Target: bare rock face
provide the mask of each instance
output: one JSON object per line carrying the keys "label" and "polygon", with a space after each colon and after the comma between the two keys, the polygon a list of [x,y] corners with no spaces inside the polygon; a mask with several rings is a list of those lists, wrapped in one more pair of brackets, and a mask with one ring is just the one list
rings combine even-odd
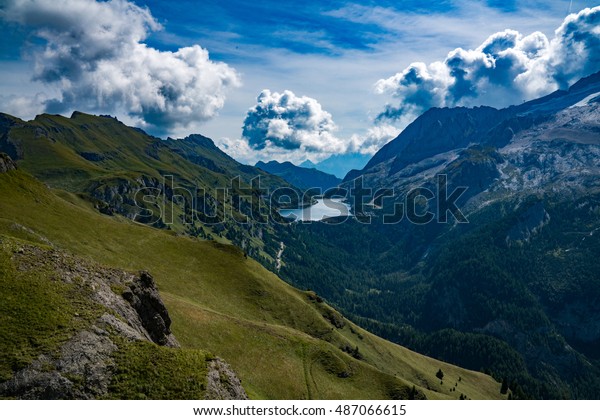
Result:
{"label": "bare rock face", "polygon": [[4,153],[0,153],[0,173],[5,173],[12,170],[16,170],[17,169],[16,165],[8,155]]}
{"label": "bare rock face", "polygon": [[106,394],[110,381],[110,375],[113,364],[111,356],[117,347],[109,337],[107,332],[96,327],[90,331],[81,331],[62,346],[58,356],[42,355],[28,367],[18,372],[7,382],[0,384],[0,395],[25,399],[91,399]]}
{"label": "bare rock face", "polygon": [[168,312],[161,299],[156,288],[153,277],[149,273],[144,271],[130,284],[128,289],[123,294],[123,296],[135,310],[144,328],[148,333],[152,341],[160,345],[172,347],[180,347],[172,334],[170,329],[171,321]]}
{"label": "bare rock face", "polygon": [[[13,161],[19,160],[23,158],[23,150],[20,141],[11,137],[10,132],[13,127],[18,127],[22,125],[23,121],[9,115],[0,112],[0,154],[6,153]],[[1,163],[2,158],[0,158]],[[1,169],[0,173],[2,173]]]}
{"label": "bare rock face", "polygon": [[207,385],[207,389],[205,399],[210,400],[247,400],[248,396],[243,388],[239,379],[228,364],[218,357],[209,362],[208,366]]}
{"label": "bare rock face", "polygon": [[92,182],[87,191],[94,198],[96,208],[101,212],[110,215],[119,214],[133,220],[144,222],[144,218],[138,214],[139,208],[135,199],[136,192],[144,188],[151,188],[167,195],[167,191],[163,191],[163,187],[160,181],[154,178],[145,175],[134,179],[117,177],[108,182],[105,180]]}

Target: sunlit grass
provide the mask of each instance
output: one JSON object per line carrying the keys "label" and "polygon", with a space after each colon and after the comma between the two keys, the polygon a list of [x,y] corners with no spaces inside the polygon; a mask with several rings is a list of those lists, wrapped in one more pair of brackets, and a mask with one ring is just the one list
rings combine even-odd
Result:
{"label": "sunlit grass", "polygon": [[[29,240],[44,237],[56,246],[106,265],[131,270],[148,270],[153,274],[173,320],[173,331],[184,348],[208,351],[222,357],[230,363],[242,380],[242,384],[252,398],[363,398],[384,399],[403,396],[413,385],[430,398],[458,398],[461,392],[472,398],[501,398],[500,385],[488,376],[454,367],[422,356],[376,337],[348,322],[339,330],[322,315],[331,310],[325,304],[316,302],[305,293],[291,287],[233,246],[183,237],[121,219],[99,214],[74,195],[62,192],[59,197],[26,174],[18,171],[0,175],[0,218],[27,227],[30,231],[10,229],[10,222],[0,223],[0,233]],[[462,377],[461,388],[451,393],[450,384],[441,386],[434,375],[440,367],[452,378]],[[341,347],[358,348],[361,355],[360,361],[341,351]],[[145,348],[136,363],[147,363]],[[349,375],[340,374],[341,365],[347,366]]]}

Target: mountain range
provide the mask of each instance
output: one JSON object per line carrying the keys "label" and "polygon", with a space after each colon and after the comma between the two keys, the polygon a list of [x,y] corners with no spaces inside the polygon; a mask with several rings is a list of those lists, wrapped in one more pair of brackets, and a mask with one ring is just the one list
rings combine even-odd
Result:
{"label": "mountain range", "polygon": [[276,175],[302,190],[308,190],[312,188],[317,188],[324,192],[329,189],[338,186],[342,180],[330,174],[321,171],[315,168],[307,168],[295,165],[290,162],[286,162],[280,163],[276,161],[271,161],[267,163],[260,161],[254,166],[271,174]]}
{"label": "mountain range", "polygon": [[[532,398],[597,398],[600,394],[598,362],[600,338],[600,318],[594,308],[600,300],[599,268],[593,255],[598,252],[600,135],[600,74],[595,74],[574,84],[570,89],[502,110],[488,107],[429,109],[374,156],[363,169],[350,172],[341,185],[349,190],[357,185],[380,193],[380,197],[349,197],[359,220],[337,226],[300,226],[287,240],[287,260],[282,275],[298,287],[312,287],[356,321],[387,338],[421,352],[474,369],[483,369],[510,382]],[[308,268],[306,248],[317,249]],[[324,284],[316,279],[316,273],[337,281]],[[396,220],[385,222],[386,215],[397,214]],[[444,207],[449,197],[456,208]]]}
{"label": "mountain range", "polygon": [[[600,286],[599,281],[600,177],[600,73],[545,97],[501,110],[489,107],[429,109],[372,157],[363,169],[349,172],[340,186],[354,192],[346,197],[355,217],[340,222],[333,217],[321,223],[294,223],[280,217],[278,200],[265,194],[265,189],[295,191],[339,181],[314,170],[269,162],[266,170],[237,163],[202,135],[162,140],[107,116],[94,116],[76,112],[70,117],[43,114],[28,122],[0,113],[0,267],[3,299],[0,308],[2,332],[0,395],[13,398],[356,398],[598,398],[600,394]],[[161,388],[152,393],[143,372],[153,371]],[[90,365],[75,356],[99,342],[98,352],[89,352]],[[356,184],[378,195],[357,196]],[[261,186],[252,183],[260,175]]]}
{"label": "mountain range", "polygon": [[[499,383],[489,376],[429,358],[372,335],[343,316],[314,292],[293,288],[263,266],[273,268],[281,245],[277,235],[278,223],[266,224],[267,218],[278,220],[277,212],[242,224],[240,218],[257,214],[266,201],[250,182],[259,174],[267,186],[295,188],[282,179],[233,161],[204,136],[160,140],[109,117],[74,113],[70,118],[44,114],[29,122],[3,114],[0,125],[0,280],[2,284],[0,306],[0,396],[7,398],[100,398],[171,399],[233,398],[294,399],[321,398],[414,399],[503,398]],[[435,374],[442,368],[448,381],[441,383]],[[164,181],[165,176],[173,176],[173,184]],[[153,194],[138,197],[139,190]],[[226,187],[231,194],[220,195]]]}

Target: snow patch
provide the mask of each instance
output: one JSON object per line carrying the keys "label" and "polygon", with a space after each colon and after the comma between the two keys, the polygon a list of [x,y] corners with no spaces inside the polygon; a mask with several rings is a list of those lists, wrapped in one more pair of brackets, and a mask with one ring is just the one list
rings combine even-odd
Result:
{"label": "snow patch", "polygon": [[572,108],[579,107],[588,106],[590,101],[591,101],[599,96],[600,96],[600,92],[599,92],[589,95],[582,100],[578,102],[570,107],[568,108]]}

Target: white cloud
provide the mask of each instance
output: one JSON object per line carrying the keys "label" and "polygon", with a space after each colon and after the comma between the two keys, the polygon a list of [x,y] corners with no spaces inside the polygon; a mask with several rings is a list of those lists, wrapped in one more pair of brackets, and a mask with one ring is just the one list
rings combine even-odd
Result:
{"label": "white cloud", "polygon": [[359,153],[365,155],[370,155],[374,154],[383,146],[398,135],[401,130],[395,125],[384,123],[380,123],[374,125],[368,129],[366,133],[362,135],[355,134],[351,136],[348,152]]}
{"label": "white cloud", "polygon": [[334,122],[331,114],[323,109],[321,105],[316,99],[305,96],[298,96],[287,89],[282,93],[263,90],[257,98],[257,104],[248,110],[243,127],[243,134],[241,139],[222,138],[216,142],[229,154],[235,158],[244,162],[254,163],[258,160],[270,160],[289,161],[298,164],[308,159],[315,162],[319,162],[331,156],[350,153],[373,154],[382,146],[398,134],[399,130],[388,124],[379,124],[368,129],[364,135],[353,134],[348,140],[336,136],[337,126]]}
{"label": "white cloud", "polygon": [[510,26],[522,32],[540,31],[544,33],[553,31],[566,11],[560,1],[528,2],[519,3],[516,11],[503,10],[489,6],[489,3],[473,0],[454,0],[448,4],[442,6],[430,5],[418,7],[402,7],[398,4],[394,7],[374,6],[355,3],[349,3],[338,9],[325,12],[329,16],[355,23],[378,27],[385,35],[385,41],[373,46],[377,48],[387,48],[394,45],[402,47],[402,55],[416,50],[420,56],[429,56],[445,47],[447,52],[449,43],[474,47],[481,42],[482,34],[501,31]]}
{"label": "white cloud", "polygon": [[44,103],[47,99],[44,94],[40,93],[41,94],[31,95],[0,95],[0,103],[2,103],[3,109],[18,117],[27,119],[44,112],[45,107]]}
{"label": "white cloud", "polygon": [[[229,144],[235,157],[251,162],[255,157],[304,160],[303,149],[289,149],[273,146],[259,150],[251,148],[246,140],[239,140],[240,120],[262,87],[269,86],[272,91],[283,92],[287,89],[319,99],[320,106],[334,116],[336,129],[332,135],[343,143],[342,150],[375,150],[407,124],[420,110],[418,104],[412,105],[415,110],[392,122],[397,129],[382,120],[372,127],[372,120],[383,106],[381,96],[371,94],[374,81],[391,75],[415,61],[429,63],[445,56],[453,47],[460,45],[467,51],[475,51],[487,34],[500,32],[509,27],[525,34],[538,30],[546,34],[528,38],[519,48],[522,52],[549,49],[553,30],[559,25],[567,9],[563,1],[518,3],[518,10],[506,11],[487,7],[485,2],[462,0],[452,1],[453,11],[432,12],[429,8],[416,10],[400,7],[388,9],[351,4],[345,8],[325,13],[336,18],[365,24],[365,31],[374,30],[372,50],[354,50],[328,44],[318,45],[333,52],[327,55],[284,50],[261,43],[239,46],[237,33],[215,33],[203,39],[202,45],[229,57],[244,76],[244,85],[224,101],[228,88],[205,82],[206,94],[182,84],[186,94],[169,101],[161,92],[147,96],[136,92],[147,87],[142,83],[156,79],[170,83],[171,64],[166,70],[160,66],[163,57],[174,53],[153,50],[143,44],[147,36],[161,27],[148,11],[125,1],[97,2],[86,0],[22,1],[0,0],[6,11],[15,6],[18,14],[12,13],[10,20],[29,26],[37,33],[48,32],[51,38],[40,37],[54,50],[52,41],[67,35],[72,27],[86,43],[94,46],[89,52],[89,59],[96,64],[102,61],[93,52],[98,45],[100,57],[105,54],[118,65],[105,71],[116,80],[105,83],[104,73],[96,73],[98,83],[108,87],[94,88],[96,81],[75,79],[73,87],[59,82],[48,82],[40,88],[41,82],[13,82],[14,73],[3,65],[0,89],[5,95],[28,95],[32,97],[11,102],[21,110],[41,104],[33,95],[43,89],[47,98],[56,97],[62,100],[58,105],[96,112],[117,114],[127,124],[144,126],[155,133],[144,118],[159,124],[162,118],[170,118],[165,122],[171,125],[168,134],[179,138],[197,130],[216,139],[228,136],[217,143]],[[549,64],[538,60],[531,68],[531,75],[516,78],[515,82],[534,92],[544,92],[548,85],[538,74],[546,74]],[[447,66],[440,69],[421,63],[426,68],[432,89],[439,89],[432,94],[432,103],[438,104],[446,88]],[[278,32],[292,41],[329,42],[322,32],[308,30],[304,32]],[[124,57],[137,45],[155,59],[151,69],[129,62]],[[194,71],[208,69],[218,76],[222,72],[210,65],[216,63],[207,57],[196,64],[188,64],[185,57],[176,59],[176,66]],[[274,139],[288,139],[296,127],[276,122],[269,128]],[[44,66],[53,69],[57,63],[37,50],[32,56],[44,58],[34,74],[39,75]],[[172,41],[170,45],[191,45],[201,38],[195,34]],[[231,86],[239,85],[239,77],[230,66],[224,69]],[[479,99],[483,102],[497,86],[482,84]],[[520,89],[508,91],[507,103],[521,102]],[[142,80],[126,81],[133,75],[121,74],[129,66],[135,74],[145,75]],[[88,51],[78,51],[75,42],[68,42],[66,47],[87,58]],[[168,30],[155,33],[153,39],[172,36]],[[20,111],[13,111],[4,100],[3,110],[20,116]],[[425,90],[413,86],[412,95],[424,95]],[[129,104],[137,106],[137,111],[127,116]],[[113,25],[109,33],[102,33],[102,25]],[[81,99],[90,91],[93,98],[87,102]],[[393,108],[398,108],[400,97],[393,99]],[[111,88],[124,82],[128,88]],[[145,60],[145,54],[136,54],[138,60]],[[578,1],[572,6],[594,3]],[[191,121],[204,121],[200,124],[186,125]],[[574,66],[581,66],[581,62],[575,57]],[[63,57],[62,50],[57,49],[57,57]],[[83,67],[86,73],[95,69]],[[463,100],[477,102],[468,96]],[[220,117],[208,120],[218,112]],[[281,154],[270,154],[270,148]],[[197,98],[211,99],[203,102]]]}
{"label": "white cloud", "polygon": [[210,60],[208,51],[197,45],[181,48],[174,52],[162,51],[149,47],[143,42],[151,31],[161,30],[161,26],[152,16],[149,10],[125,0],[112,0],[105,2],[90,0],[9,0],[2,15],[3,19],[31,28],[35,35],[46,43],[42,48],[35,47],[31,53],[35,63],[34,79],[58,88],[60,96],[44,103],[49,112],[67,112],[75,109],[99,112],[120,112],[128,115],[142,126],[160,131],[185,127],[194,122],[212,119],[223,106],[228,88],[240,86],[240,76],[227,64]]}
{"label": "white cloud", "polygon": [[555,32],[554,36],[540,56],[533,59],[528,67],[527,71],[517,76],[516,81],[522,88],[529,87],[529,91],[533,94],[543,90],[540,85],[544,82],[557,88],[564,88],[576,81],[580,78],[600,70],[600,6],[592,8],[586,8],[578,13],[569,15]]}
{"label": "white cloud", "polygon": [[525,36],[515,30],[507,30],[493,34],[476,49],[466,49],[458,48],[450,52],[443,62],[437,61],[427,65],[421,62],[413,63],[404,70],[386,79],[379,80],[375,85],[375,92],[389,94],[399,100],[397,105],[390,105],[378,116],[378,120],[393,120],[399,117],[414,116],[433,106],[480,105],[506,106],[517,103],[524,99],[531,99],[551,92],[559,88],[566,88],[580,78],[600,70],[600,6],[585,9],[576,14],[569,15],[555,32],[554,36],[550,41],[541,31]]}
{"label": "white cloud", "polygon": [[297,96],[292,92],[287,90],[282,93],[263,90],[257,98],[257,104],[248,110],[244,123],[242,135],[248,142],[251,148],[256,150],[280,148],[287,152],[294,151],[323,155],[343,152],[346,148],[345,142],[334,135],[337,128],[330,113],[324,110],[321,105],[316,99],[305,96]]}
{"label": "white cloud", "polygon": [[253,165],[260,160],[267,161],[276,160],[280,162],[289,161],[298,165],[307,159],[313,160],[318,163],[332,154],[330,153],[307,152],[303,149],[295,149],[291,150],[282,148],[269,143],[265,148],[259,150],[252,148],[249,144],[247,139],[232,138],[224,137],[215,141],[216,145],[229,155],[240,162]]}

